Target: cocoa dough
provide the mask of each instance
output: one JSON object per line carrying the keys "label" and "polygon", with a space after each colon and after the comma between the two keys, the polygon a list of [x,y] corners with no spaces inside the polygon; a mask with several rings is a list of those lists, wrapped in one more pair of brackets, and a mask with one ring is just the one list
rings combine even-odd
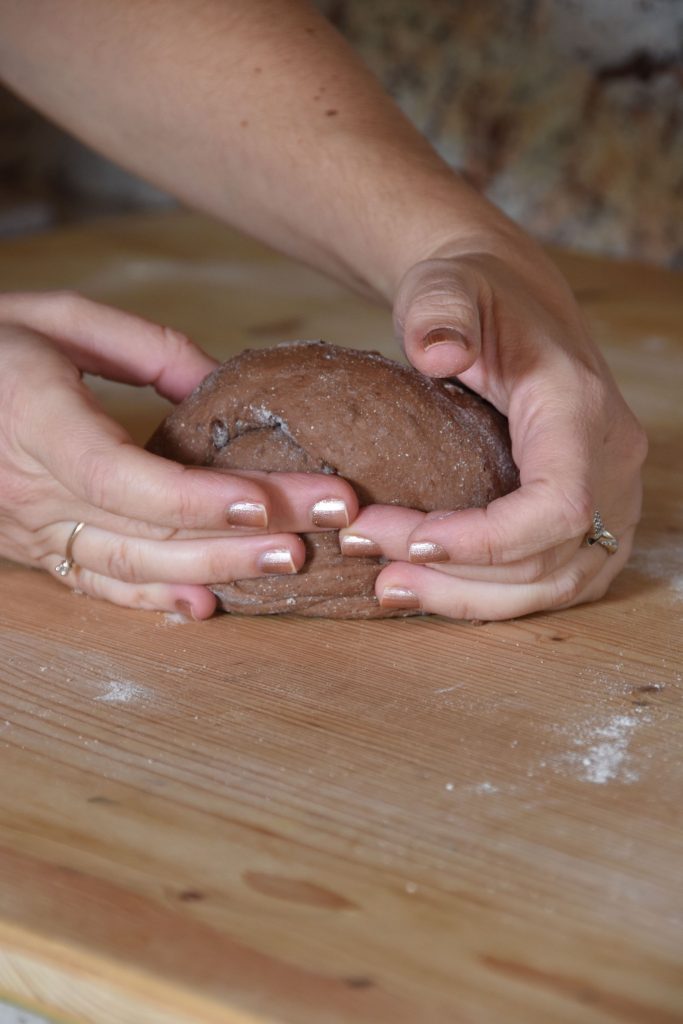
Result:
{"label": "cocoa dough", "polygon": [[[248,350],[219,367],[162,422],[147,446],[151,451],[184,464],[224,469],[251,469],[339,474],[352,484],[362,504],[397,504],[426,511],[483,507],[520,484],[511,453],[506,420],[494,408],[454,380],[435,380],[375,353],[354,350],[316,341],[287,343],[265,350]],[[304,534],[307,561],[300,574],[266,577],[212,585],[224,610],[246,614],[293,613],[304,615],[349,618],[383,617],[394,613],[381,610],[374,595],[374,582],[383,562],[376,558],[341,557],[336,531]]]}

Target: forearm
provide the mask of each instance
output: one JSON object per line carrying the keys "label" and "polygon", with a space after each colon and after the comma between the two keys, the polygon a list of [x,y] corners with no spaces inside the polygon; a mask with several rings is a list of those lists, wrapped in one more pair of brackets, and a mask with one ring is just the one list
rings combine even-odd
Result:
{"label": "forearm", "polygon": [[17,0],[0,8],[0,70],[11,87],[89,144],[192,205],[220,217],[276,247],[366,291],[391,299],[405,270],[453,237],[473,247],[492,225],[506,231],[506,220],[452,172],[387,97],[336,31],[309,4],[298,0],[116,0]]}

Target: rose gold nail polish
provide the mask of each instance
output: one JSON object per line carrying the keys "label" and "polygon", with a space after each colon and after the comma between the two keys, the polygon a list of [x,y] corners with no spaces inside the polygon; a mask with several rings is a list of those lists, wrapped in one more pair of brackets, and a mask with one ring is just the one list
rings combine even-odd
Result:
{"label": "rose gold nail polish", "polygon": [[175,607],[177,611],[188,619],[197,621],[193,611],[192,606],[189,601],[182,599],[175,602]]}
{"label": "rose gold nail polish", "polygon": [[346,556],[367,557],[379,557],[382,553],[380,546],[375,542],[368,538],[355,535],[346,535],[340,538],[340,545],[341,553]]}
{"label": "rose gold nail polish", "polygon": [[268,518],[266,509],[264,505],[260,503],[244,501],[240,501],[230,505],[226,511],[226,518],[228,523],[235,526],[256,527],[260,527],[265,528],[268,524]]}
{"label": "rose gold nail polish", "polygon": [[384,590],[380,598],[380,605],[385,608],[408,609],[416,609],[420,607],[420,601],[417,595],[413,592],[406,588],[398,586],[387,586]]}
{"label": "rose gold nail polish", "polygon": [[273,549],[263,553],[259,559],[259,565],[262,571],[266,574],[293,574],[297,572],[291,553],[288,549]]}
{"label": "rose gold nail polish", "polygon": [[463,348],[468,348],[467,342],[461,332],[449,327],[439,327],[431,330],[424,336],[422,344],[425,350],[433,346],[443,344],[456,344]]}
{"label": "rose gold nail polish", "polygon": [[335,498],[321,499],[315,503],[311,511],[311,517],[314,525],[331,529],[334,528],[342,528],[349,525],[349,519],[347,507],[343,500]]}
{"label": "rose gold nail polish", "polygon": [[409,548],[409,558],[410,562],[420,564],[448,561],[449,556],[445,549],[440,545],[433,542],[426,541],[412,543]]}

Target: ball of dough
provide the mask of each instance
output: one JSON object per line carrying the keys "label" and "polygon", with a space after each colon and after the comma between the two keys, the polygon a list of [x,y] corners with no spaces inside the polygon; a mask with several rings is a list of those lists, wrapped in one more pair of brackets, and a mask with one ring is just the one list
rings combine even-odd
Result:
{"label": "ball of dough", "polygon": [[[397,504],[425,511],[482,507],[519,486],[518,474],[512,458],[506,420],[493,407],[455,381],[433,379],[373,352],[358,351],[318,341],[287,343],[265,350],[248,350],[217,368],[161,424],[147,446],[155,453],[188,465],[201,465],[223,470],[248,469],[339,474],[352,484],[362,504]],[[344,618],[383,617],[393,613],[381,609],[374,595],[374,582],[383,562],[377,558],[342,557],[336,531],[303,534],[308,559],[299,575],[271,576],[228,583],[216,582],[211,588],[226,611],[250,614],[285,613]]]}

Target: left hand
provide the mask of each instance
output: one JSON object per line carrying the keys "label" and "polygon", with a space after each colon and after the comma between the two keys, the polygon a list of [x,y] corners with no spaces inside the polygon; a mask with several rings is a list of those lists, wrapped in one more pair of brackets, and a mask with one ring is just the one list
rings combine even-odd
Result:
{"label": "left hand", "polygon": [[[539,247],[520,233],[511,248],[508,236],[478,251],[464,252],[446,246],[410,269],[400,284],[395,303],[395,321],[409,360],[421,371],[434,377],[456,376],[508,416],[514,457],[520,471],[521,488],[481,509],[426,513],[393,506],[368,506],[340,536],[360,536],[374,541],[391,563],[378,575],[376,592],[382,606],[416,608],[458,619],[504,619],[599,599],[628,559],[641,506],[640,470],[647,450],[646,436],[625,403],[602,356],[590,337],[568,285]],[[606,528],[618,538],[619,551],[611,555],[600,545],[584,546],[595,509],[600,509]]]}

